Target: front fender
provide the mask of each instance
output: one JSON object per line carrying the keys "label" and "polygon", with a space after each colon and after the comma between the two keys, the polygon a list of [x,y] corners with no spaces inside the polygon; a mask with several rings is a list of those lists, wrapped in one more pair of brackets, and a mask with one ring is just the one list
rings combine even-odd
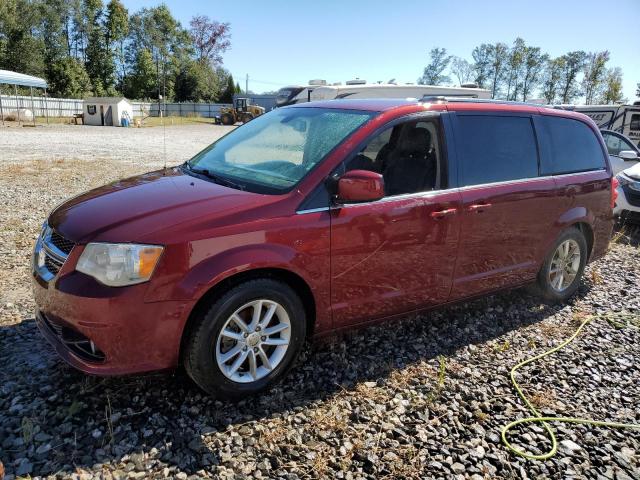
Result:
{"label": "front fender", "polygon": [[277,268],[289,271],[301,277],[312,288],[313,280],[309,278],[309,274],[295,265],[300,262],[298,253],[284,245],[251,245],[249,246],[237,247],[207,258],[192,267],[182,280],[176,284],[175,291],[176,296],[196,300],[200,298],[215,285],[235,274],[251,270],[267,268]]}

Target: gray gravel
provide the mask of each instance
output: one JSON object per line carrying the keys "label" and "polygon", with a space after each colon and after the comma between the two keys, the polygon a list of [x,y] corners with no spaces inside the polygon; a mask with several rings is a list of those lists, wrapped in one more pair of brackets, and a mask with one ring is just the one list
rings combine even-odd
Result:
{"label": "gray gravel", "polygon": [[[90,154],[71,160],[48,162],[49,156],[0,167],[0,201],[3,205],[0,235],[0,458],[9,480],[19,476],[86,479],[95,478],[426,478],[563,478],[640,479],[640,432],[608,430],[582,426],[556,425],[560,447],[558,455],[547,462],[530,462],[513,456],[503,448],[499,436],[502,425],[528,414],[509,385],[508,371],[517,361],[547,349],[570,334],[584,314],[622,310],[640,313],[640,248],[616,243],[605,258],[590,266],[579,294],[568,306],[547,306],[520,289],[379,326],[361,330],[307,347],[294,371],[269,393],[234,404],[217,401],[201,393],[182,372],[118,378],[89,377],[64,365],[37,332],[29,289],[29,254],[43,217],[60,200],[87,188],[144,170],[147,164],[124,163],[115,158],[96,159]],[[591,325],[575,343],[553,357],[523,370],[520,380],[543,413],[640,423],[640,330],[614,329],[601,320]],[[516,444],[537,451],[548,445],[540,427],[532,426],[515,433]]]}
{"label": "gray gravel", "polygon": [[63,125],[15,128],[0,128],[0,163],[21,163],[28,160],[44,160],[105,159],[157,166],[162,164],[166,147],[168,162],[174,164],[186,160],[210,143],[234,128],[207,124],[199,125],[177,125],[165,127],[133,128],[115,128]]}

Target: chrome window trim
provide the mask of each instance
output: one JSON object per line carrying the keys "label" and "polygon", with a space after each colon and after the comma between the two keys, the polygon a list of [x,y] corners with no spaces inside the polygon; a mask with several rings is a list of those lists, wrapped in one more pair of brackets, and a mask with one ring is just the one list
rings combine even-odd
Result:
{"label": "chrome window trim", "polygon": [[330,207],[326,206],[328,207],[321,207],[309,209],[299,210],[295,212],[298,215],[302,215],[311,213],[315,213],[319,212],[328,211],[330,210]]}
{"label": "chrome window trim", "polygon": [[299,211],[295,213],[310,213],[316,211],[321,211],[330,210],[336,208],[343,208],[349,206],[354,206],[384,203],[397,200],[403,200],[415,198],[428,198],[443,193],[458,191],[465,191],[478,188],[518,184],[529,182],[553,179],[571,176],[581,176],[601,172],[607,172],[606,169],[593,170],[564,174],[540,176],[522,179],[510,180],[459,187],[437,190],[411,193],[385,197],[379,200],[367,202],[341,204],[331,207],[325,207],[303,211]]}
{"label": "chrome window trim", "polygon": [[546,180],[571,176],[581,176],[601,172],[606,172],[606,169],[600,169],[596,170],[592,170],[572,173],[552,175],[548,175],[512,180],[508,180],[497,182],[485,183],[459,187],[459,190],[464,191],[476,188],[489,187],[493,186],[508,185],[518,184],[540,180]]}

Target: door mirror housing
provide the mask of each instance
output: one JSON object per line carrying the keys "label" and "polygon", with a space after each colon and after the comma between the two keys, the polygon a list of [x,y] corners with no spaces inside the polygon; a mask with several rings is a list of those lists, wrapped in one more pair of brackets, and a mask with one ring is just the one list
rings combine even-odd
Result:
{"label": "door mirror housing", "polygon": [[384,180],[382,175],[375,172],[364,170],[352,170],[347,172],[339,179],[338,184],[337,200],[341,203],[355,203],[375,201],[384,197]]}
{"label": "door mirror housing", "polygon": [[631,150],[622,150],[624,151],[620,151],[619,155],[621,159],[626,160],[638,160],[638,155],[635,151]]}

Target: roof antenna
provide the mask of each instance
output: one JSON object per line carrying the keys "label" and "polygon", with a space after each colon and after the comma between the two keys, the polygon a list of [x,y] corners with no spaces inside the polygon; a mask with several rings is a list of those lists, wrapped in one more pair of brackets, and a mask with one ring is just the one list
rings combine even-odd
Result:
{"label": "roof antenna", "polygon": [[162,55],[163,85],[163,94],[158,96],[162,103],[162,107],[160,111],[161,124],[163,129],[163,157],[164,161],[163,170],[163,175],[166,175],[167,163],[166,136],[166,124],[164,118],[166,115],[166,75],[165,66],[164,55]]}
{"label": "roof antenna", "polygon": [[166,137],[166,124],[164,119],[163,110],[166,114],[166,102],[163,95],[161,95],[162,103],[162,107],[160,111],[161,122],[163,130],[163,157],[164,161],[163,170],[163,175],[167,168],[167,160]]}

